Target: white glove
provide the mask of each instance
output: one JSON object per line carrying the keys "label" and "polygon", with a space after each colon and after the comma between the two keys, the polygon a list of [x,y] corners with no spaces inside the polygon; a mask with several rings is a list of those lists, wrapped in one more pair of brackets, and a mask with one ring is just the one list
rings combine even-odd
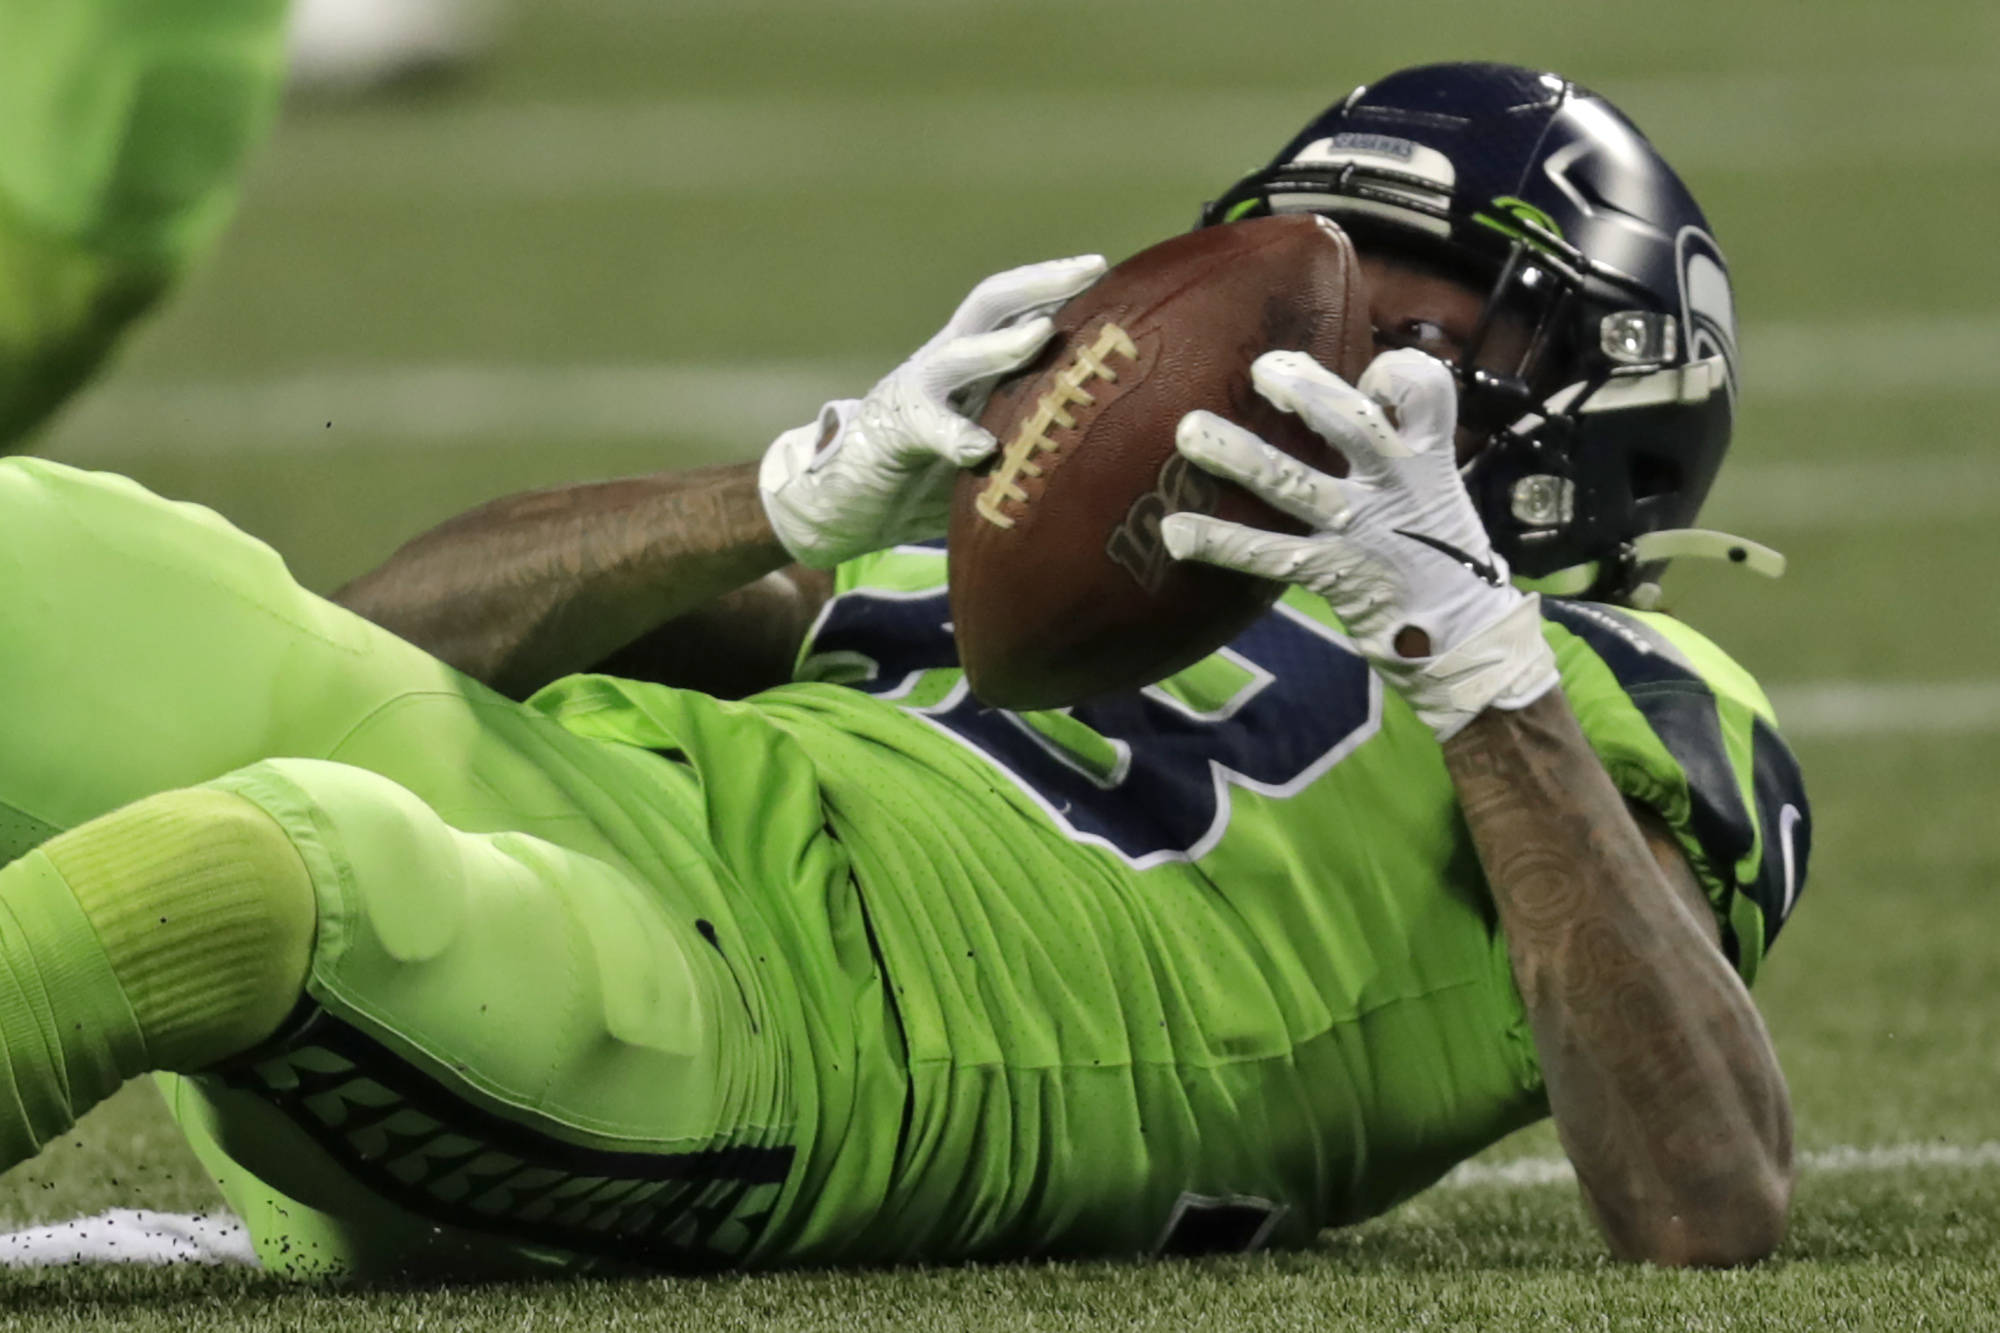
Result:
{"label": "white glove", "polygon": [[[1175,513],[1162,522],[1162,534],[1169,553],[1307,587],[1327,599],[1374,668],[1445,741],[1485,708],[1523,708],[1558,683],[1554,657],[1542,637],[1538,597],[1513,588],[1505,561],[1494,552],[1457,470],[1454,452],[1457,394],[1450,369],[1422,352],[1401,348],[1379,356],[1353,388],[1301,352],[1269,352],[1252,363],[1253,384],[1266,399],[1297,416],[1348,459],[1350,474],[1342,480],[1306,466],[1234,423],[1207,412],[1188,413],[1177,428],[1177,447],[1192,463],[1242,486],[1312,529],[1306,536],[1283,535],[1194,513]],[[1415,657],[1398,652],[1397,637],[1412,628],[1428,639],[1428,655]],[[1423,642],[1410,635],[1404,642],[1422,652]]]}
{"label": "white glove", "polygon": [[1053,334],[1049,313],[1093,283],[1108,267],[1101,256],[1089,255],[1025,266],[990,277],[976,286],[942,330],[861,399],[829,402],[814,423],[782,433],[764,455],[759,475],[760,494],[774,531],[795,560],[817,568],[830,568],[861,553],[944,535],[956,471],[982,461],[997,447],[994,437],[973,421],[996,380],[1031,361]]}

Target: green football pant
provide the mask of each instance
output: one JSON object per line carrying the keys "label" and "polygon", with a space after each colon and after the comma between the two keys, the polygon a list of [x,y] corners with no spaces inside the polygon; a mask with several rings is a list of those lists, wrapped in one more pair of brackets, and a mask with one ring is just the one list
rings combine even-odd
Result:
{"label": "green football pant", "polygon": [[794,1162],[796,997],[782,991],[782,969],[731,969],[730,949],[776,951],[702,843],[703,795],[685,767],[639,749],[586,740],[466,679],[412,646],[299,589],[275,554],[201,509],[166,503],[123,480],[18,458],[0,464],[0,862],[122,804],[161,791],[213,782],[259,803],[289,832],[311,870],[320,917],[304,1007],[268,1049],[198,1079],[167,1079],[169,1101],[271,1268],[290,1274],[489,1271],[594,1261],[696,1266],[735,1262],[754,1250]]}

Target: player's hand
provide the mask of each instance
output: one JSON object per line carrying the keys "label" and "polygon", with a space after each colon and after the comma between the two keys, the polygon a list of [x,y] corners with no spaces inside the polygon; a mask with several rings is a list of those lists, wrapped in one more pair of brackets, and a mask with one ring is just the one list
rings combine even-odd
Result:
{"label": "player's hand", "polygon": [[1176,447],[1190,461],[1245,488],[1311,528],[1306,536],[1279,534],[1190,512],[1170,515],[1161,526],[1169,553],[1307,587],[1329,601],[1374,667],[1445,740],[1486,707],[1522,708],[1557,683],[1554,657],[1542,638],[1538,599],[1512,587],[1506,562],[1494,552],[1457,470],[1454,450],[1457,398],[1453,376],[1441,361],[1405,348],[1377,357],[1355,388],[1298,351],[1267,352],[1252,367],[1253,384],[1266,399],[1297,416],[1348,459],[1350,474],[1342,480],[1308,467],[1234,423],[1200,410],[1182,418]]}
{"label": "player's hand", "polygon": [[1093,283],[1108,267],[1102,256],[1090,255],[1025,266],[990,277],[974,288],[943,329],[862,399],[826,403],[815,423],[782,433],[766,452],[759,475],[760,492],[774,531],[795,560],[826,569],[861,553],[944,534],[955,472],[986,459],[998,442],[974,421],[995,381],[1033,360],[1054,332],[1049,313]]}

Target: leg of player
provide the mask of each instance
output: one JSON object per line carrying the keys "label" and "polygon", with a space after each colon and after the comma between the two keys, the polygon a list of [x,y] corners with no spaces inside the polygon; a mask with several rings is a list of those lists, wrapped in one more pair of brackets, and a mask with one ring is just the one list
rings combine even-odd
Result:
{"label": "leg of player", "polygon": [[28,1157],[127,1077],[151,1069],[181,1070],[203,1132],[196,1144],[246,1218],[266,1267],[291,1275],[492,1273],[583,1263],[713,1266],[741,1258],[758,1240],[793,1164],[790,1052],[765,998],[735,975],[714,939],[741,939],[736,922],[621,867],[521,834],[463,834],[394,782],[346,765],[301,760],[261,763],[200,788],[157,795],[59,836],[0,873],[0,1166]]}
{"label": "leg of player", "polygon": [[[266,1265],[291,1272],[446,1273],[589,1262],[708,1267],[743,1259],[761,1240],[795,1160],[796,1051],[782,967],[747,968],[755,927],[731,911],[728,876],[687,858],[660,878],[523,833],[456,830],[406,788],[350,765],[278,759],[232,774],[213,785],[249,798],[281,824],[309,869],[319,926],[306,983],[309,1018],[235,1069],[193,1081],[223,1121],[217,1147],[269,1188],[324,1211],[328,1224],[303,1237],[286,1217],[253,1232]],[[672,770],[645,799],[659,807],[693,796],[694,780]]]}
{"label": "leg of player", "polygon": [[301,858],[276,821],[245,799],[224,791],[198,789],[158,795],[63,834],[0,871],[0,1138],[0,1168],[30,1157],[127,1078],[152,1070],[197,1070],[247,1049],[272,1034],[303,994],[315,918],[312,886]]}
{"label": "leg of player", "polygon": [[[701,967],[779,953],[737,917],[726,874],[710,873],[698,784],[642,750],[588,744],[539,714],[498,698],[396,636],[299,588],[275,553],[204,510],[154,497],[128,481],[25,458],[0,461],[0,726],[0,866],[70,830],[88,848],[7,871],[24,903],[14,936],[65,940],[32,957],[5,956],[16,978],[15,1019],[47,1022],[7,1037],[9,1054],[41,1047],[65,1093],[48,1094],[48,1075],[20,1070],[8,1156],[25,1154],[133,1069],[161,1062],[144,1054],[144,1028],[117,993],[143,982],[85,947],[99,929],[71,899],[130,903],[139,924],[177,915],[151,903],[163,887],[122,878],[95,889],[53,884],[75,857],[102,862],[96,819],[160,793],[196,787],[274,754],[341,759],[414,792],[435,839],[520,833],[520,844],[562,885],[613,877],[606,896],[664,882],[699,900],[677,931],[709,922],[717,943],[697,937]],[[519,1269],[533,1245],[439,1239],[490,1232],[490,1224],[454,1232],[383,1192],[356,1182],[359,1168],[317,1147],[309,1113],[331,1106],[371,1127],[340,1150],[364,1164],[389,1150],[386,1128],[343,1099],[411,1095],[434,1105],[438,1086],[495,1044],[542,1060],[491,1113],[548,1104],[551,1087],[595,1088],[604,1063],[515,1041],[525,1027],[493,1024],[478,1050],[446,1036],[387,1059],[379,1028],[363,1053],[314,1048],[314,1069],[260,1062],[271,1083],[166,1076],[168,1103],[259,1244],[266,1265],[287,1271],[377,1271],[421,1261],[443,1269]],[[601,998],[618,988],[630,1012],[648,1014],[644,995],[658,995],[652,957],[621,955],[590,1004],[527,984],[545,970],[591,976],[583,927],[542,920],[471,976],[490,992],[526,1000],[529,1019],[607,1013]],[[711,1185],[754,1200],[767,1183],[732,1180],[712,1157],[694,1156],[627,1185],[631,1202]],[[776,1087],[791,1028],[758,976],[728,984],[732,1006],[756,1000],[762,1033],[753,1085]],[[542,1138],[475,1163],[505,1172],[479,1191],[446,1172],[440,1190],[468,1189],[478,1206],[506,1210]],[[382,839],[381,872],[361,878],[390,910],[412,902],[397,839]],[[89,997],[61,1002],[98,1016],[84,1030],[51,1028],[50,988],[77,974],[95,978]],[[447,968],[393,1002],[470,1020]],[[758,1094],[744,1123],[787,1134],[791,1113]],[[661,1087],[743,1087],[703,1076],[645,1083],[649,1108]],[[579,1027],[610,1052],[623,1048],[602,1022]],[[320,951],[347,936],[319,921]],[[359,1024],[319,1026],[361,1044]],[[613,929],[644,950],[650,934]],[[174,950],[198,965],[207,945]],[[582,1123],[611,1123],[584,1108]],[[284,1104],[302,1086],[315,1097]]]}
{"label": "leg of player", "polygon": [[56,833],[158,792],[193,786],[272,754],[327,756],[364,720],[408,695],[423,695],[470,709],[489,696],[429,656],[300,589],[276,554],[203,509],[162,501],[127,480],[30,459],[0,461],[0,694],[9,704],[0,714],[0,864]]}

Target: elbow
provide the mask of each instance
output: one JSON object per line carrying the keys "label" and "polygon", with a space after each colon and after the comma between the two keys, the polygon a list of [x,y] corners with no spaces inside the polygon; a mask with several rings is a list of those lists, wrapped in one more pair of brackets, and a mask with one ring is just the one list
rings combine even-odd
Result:
{"label": "elbow", "polygon": [[1786,1235],[1792,1188],[1790,1162],[1771,1161],[1738,1172],[1724,1187],[1701,1190],[1698,1197],[1651,1210],[1651,1216],[1632,1218],[1632,1225],[1612,1231],[1613,1249],[1621,1259],[1675,1268],[1733,1268],[1758,1263],[1774,1253]]}

